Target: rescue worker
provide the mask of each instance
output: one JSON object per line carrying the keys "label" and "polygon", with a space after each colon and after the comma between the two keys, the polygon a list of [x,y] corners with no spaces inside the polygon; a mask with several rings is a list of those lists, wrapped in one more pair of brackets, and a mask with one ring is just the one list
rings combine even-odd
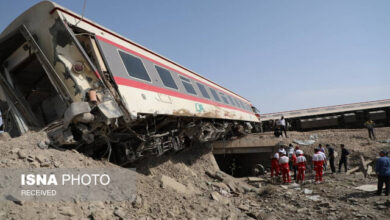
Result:
{"label": "rescue worker", "polygon": [[289,169],[292,170],[293,168],[293,166],[292,157],[294,153],[294,149],[292,144],[289,144],[288,148],[287,149],[287,155],[289,158]]}
{"label": "rescue worker", "polygon": [[327,164],[327,160],[325,152],[325,148],[320,144],[318,150],[319,148],[319,153],[322,154],[325,159],[324,160],[323,166],[323,170],[326,171]]}
{"label": "rescue worker", "polygon": [[341,157],[339,163],[339,172],[340,174],[342,165],[344,165],[345,171],[346,173],[348,169],[348,159],[349,151],[346,149],[345,148],[344,144],[342,144],[340,145],[341,149]]}
{"label": "rescue worker", "polygon": [[323,153],[320,153],[320,151],[317,147],[315,150],[315,152],[312,158],[314,169],[316,173],[315,175],[315,179],[316,183],[320,183],[324,180],[322,179],[323,173],[323,166],[325,158]]}
{"label": "rescue worker", "polygon": [[284,147],[286,146],[282,145],[281,145],[278,150],[279,153],[283,153],[283,151],[285,155],[286,153],[286,151]]}
{"label": "rescue worker", "polygon": [[326,148],[328,149],[328,154],[330,167],[332,172],[332,174],[336,172],[336,169],[334,163],[335,158],[334,149],[328,144],[326,144]]}
{"label": "rescue worker", "polygon": [[294,150],[293,153],[291,157],[292,163],[292,167],[294,174],[294,179],[296,182],[297,178],[297,158],[296,153]]}
{"label": "rescue worker", "polygon": [[279,164],[280,169],[283,177],[283,183],[291,183],[291,179],[289,173],[289,159],[286,155],[286,153],[285,151],[280,153]]}
{"label": "rescue worker", "polygon": [[287,147],[287,151],[289,158],[294,152],[294,148],[292,144],[289,144],[288,149]]}
{"label": "rescue worker", "polygon": [[369,137],[370,139],[374,140],[376,139],[374,131],[375,122],[373,120],[369,120],[367,121],[366,121],[364,125],[366,125],[364,126],[368,129]]}
{"label": "rescue worker", "polygon": [[279,154],[277,151],[276,153],[272,155],[271,162],[271,178],[275,177],[274,176],[274,172],[275,172],[275,176],[278,177],[279,175]]}
{"label": "rescue worker", "polygon": [[319,147],[321,152],[325,153],[325,148],[321,143]]}
{"label": "rescue worker", "polygon": [[296,153],[298,156],[296,160],[298,171],[297,182],[303,184],[305,176],[306,164],[306,157],[304,155],[302,150],[297,150]]}
{"label": "rescue worker", "polygon": [[325,153],[325,151],[323,151],[323,147],[322,144],[319,144],[318,147],[319,150]]}
{"label": "rescue worker", "polygon": [[386,186],[385,192],[386,196],[389,196],[390,190],[390,158],[386,156],[387,154],[388,153],[382,150],[380,153],[379,152],[380,157],[376,162],[376,170],[375,168],[378,178],[378,188],[376,193],[377,195],[381,195],[383,186],[384,183]]}

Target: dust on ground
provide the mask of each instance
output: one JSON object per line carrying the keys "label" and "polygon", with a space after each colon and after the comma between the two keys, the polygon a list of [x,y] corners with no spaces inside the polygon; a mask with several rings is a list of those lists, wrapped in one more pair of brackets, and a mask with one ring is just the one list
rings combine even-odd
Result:
{"label": "dust on ground", "polygon": [[[137,198],[132,202],[99,201],[95,202],[81,202],[76,200],[72,202],[32,202],[28,201],[20,203],[10,201],[0,202],[0,219],[287,219],[389,219],[390,213],[390,197],[380,196],[374,196],[372,192],[358,191],[355,187],[366,184],[376,184],[376,177],[371,175],[366,178],[359,172],[349,175],[343,173],[331,175],[328,170],[324,178],[326,183],[320,184],[311,184],[312,174],[308,172],[306,184],[302,185],[291,184],[287,185],[272,184],[268,174],[252,179],[249,183],[247,178],[234,178],[218,170],[209,145],[197,145],[174,154],[164,155],[158,158],[145,159],[136,164],[137,172]],[[55,168],[116,167],[107,161],[95,160],[73,150],[49,149],[41,149],[37,147],[38,143],[46,138],[45,133],[29,133],[20,137],[12,139],[2,136],[0,142],[0,168],[11,168],[42,167]],[[282,141],[288,144],[295,139],[306,140],[312,135],[318,137],[313,145],[301,147],[309,154],[318,143],[337,145],[343,143],[351,152],[351,167],[357,165],[359,160],[358,155],[363,154],[366,159],[375,159],[379,150],[384,148],[390,150],[390,144],[367,140],[367,131],[363,129],[347,130],[326,130],[307,132],[288,132],[289,138],[276,138],[267,133],[258,135],[260,140],[266,142]],[[390,128],[376,128],[377,141],[390,139]]]}

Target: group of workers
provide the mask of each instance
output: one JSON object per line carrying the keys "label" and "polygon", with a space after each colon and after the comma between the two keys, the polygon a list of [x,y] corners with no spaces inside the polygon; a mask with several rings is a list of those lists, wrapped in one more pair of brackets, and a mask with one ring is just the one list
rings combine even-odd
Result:
{"label": "group of workers", "polygon": [[[278,177],[280,173],[285,184],[291,183],[290,170],[294,170],[294,180],[298,183],[303,183],[305,178],[305,173],[307,165],[307,160],[302,150],[297,145],[294,149],[291,143],[287,149],[287,151],[284,147],[280,147],[276,153],[272,155],[271,162],[271,178],[275,181],[274,177]],[[386,185],[385,194],[388,196],[390,192],[390,160],[386,151],[382,150],[379,154],[379,158],[376,162],[375,170],[378,178],[378,189],[376,194],[381,196],[383,185]],[[323,172],[327,165],[327,158],[325,154],[325,149],[320,143],[318,147],[314,149],[314,153],[312,159],[313,170],[315,171],[315,183],[323,183]],[[339,165],[339,173],[343,165],[346,173],[348,169],[348,159],[349,151],[345,148],[344,144],[341,144],[341,153]],[[331,146],[327,144],[326,147],[328,151],[329,161],[332,173],[336,171],[334,163],[335,157],[335,151]]]}
{"label": "group of workers", "polygon": [[[298,145],[294,150],[291,144],[287,150],[282,147],[272,156],[271,163],[271,178],[278,177],[281,172],[284,183],[291,183],[290,170],[294,170],[294,180],[303,183],[305,175],[306,165],[307,161],[303,151],[299,149]],[[298,175],[296,174],[298,170]]]}
{"label": "group of workers", "polygon": [[[295,150],[291,143],[286,150],[284,147],[280,147],[276,153],[272,155],[271,162],[271,178],[278,177],[280,173],[283,179],[283,183],[291,183],[290,170],[294,171],[294,180],[298,183],[303,183],[305,178],[305,173],[307,165],[307,160],[305,156],[303,151],[296,145]],[[312,157],[312,161],[313,169],[315,172],[315,182],[319,183],[323,182],[323,172],[327,165],[327,158],[325,154],[325,149],[320,143],[318,147],[314,149],[314,153]],[[349,152],[345,149],[344,144],[341,144],[341,155],[339,165],[339,172],[341,172],[342,165],[344,165],[345,171],[346,173],[348,169],[347,164]],[[327,144],[326,146],[328,150],[329,162],[331,168],[332,174],[336,171],[334,163],[335,157],[335,151],[331,146]]]}

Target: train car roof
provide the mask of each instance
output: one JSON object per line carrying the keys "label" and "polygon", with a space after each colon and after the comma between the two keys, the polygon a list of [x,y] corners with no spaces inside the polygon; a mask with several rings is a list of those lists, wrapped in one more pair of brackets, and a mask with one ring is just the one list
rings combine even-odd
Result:
{"label": "train car roof", "polygon": [[13,24],[16,20],[22,18],[24,13],[35,8],[40,7],[43,5],[50,5],[52,9],[51,9],[49,13],[52,13],[57,10],[67,14],[78,19],[82,19],[81,22],[84,22],[94,27],[102,30],[110,34],[119,39],[127,42],[148,52],[149,53],[154,55],[178,67],[195,75],[200,78],[233,94],[241,98],[246,101],[250,104],[249,100],[226,88],[220,85],[189,69],[163,56],[137,43],[117,33],[98,24],[72,11],[63,7],[54,2],[50,1],[43,1],[36,4],[14,19],[14,21],[9,25],[4,30],[0,35],[0,38],[14,29]]}
{"label": "train car roof", "polygon": [[351,111],[370,109],[381,108],[386,107],[390,107],[390,99],[385,99],[383,100],[379,100],[364,102],[355,103],[339,105],[328,106],[313,108],[304,109],[288,111],[262,114],[261,122],[262,121],[281,119],[279,118],[284,115],[284,118],[296,118],[317,115],[321,115],[333,113],[341,113]]}

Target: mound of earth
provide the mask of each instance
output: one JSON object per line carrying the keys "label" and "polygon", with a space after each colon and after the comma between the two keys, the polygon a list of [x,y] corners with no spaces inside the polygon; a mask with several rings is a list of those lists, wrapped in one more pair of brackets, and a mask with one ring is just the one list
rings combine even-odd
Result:
{"label": "mound of earth", "polygon": [[[312,183],[312,173],[307,174],[307,182],[303,185],[292,184],[288,185],[283,185],[271,183],[269,174],[254,178],[234,178],[225,173],[219,171],[209,145],[205,144],[199,144],[185,150],[156,158],[151,158],[140,161],[135,166],[137,173],[137,195],[135,201],[107,201],[81,202],[76,199],[71,202],[34,202],[30,201],[22,202],[4,201],[0,202],[0,219],[287,219],[386,219],[390,214],[390,197],[380,196],[373,196],[372,192],[360,191],[354,187],[366,184],[371,185],[376,183],[376,176],[364,177],[360,171],[353,175],[339,174],[330,174],[329,169],[325,175],[325,183],[319,185]],[[29,133],[17,138],[10,139],[3,135],[0,139],[0,168],[32,168],[36,167],[59,168],[85,168],[118,167],[106,161],[96,160],[79,153],[75,150],[50,149],[41,149],[36,145],[47,138],[46,134],[42,133]],[[363,154],[366,159],[375,159],[379,149],[385,148],[390,149],[390,144],[367,140],[366,130],[362,129],[354,130],[328,130],[308,132],[289,132],[289,138],[278,138],[277,142],[282,141],[288,144],[295,139],[303,140],[310,139],[311,134],[316,136],[316,143],[311,146],[303,146],[305,151],[310,152],[318,143],[339,145],[343,142],[352,153],[351,157],[352,167],[358,160],[357,155]],[[381,128],[376,130],[378,140],[386,140],[390,138],[390,128]],[[261,134],[259,139],[266,141],[276,141],[270,134]]]}

